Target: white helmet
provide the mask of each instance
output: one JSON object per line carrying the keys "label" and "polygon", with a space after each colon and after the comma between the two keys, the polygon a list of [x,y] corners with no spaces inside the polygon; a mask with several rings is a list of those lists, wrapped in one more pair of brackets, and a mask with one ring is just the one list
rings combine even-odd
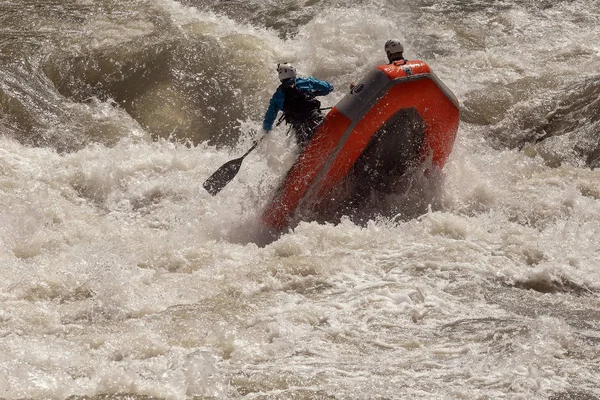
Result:
{"label": "white helmet", "polygon": [[296,71],[295,67],[287,63],[282,63],[284,64],[278,64],[277,66],[277,70],[279,77],[280,81],[291,78],[296,78]]}
{"label": "white helmet", "polygon": [[393,39],[389,39],[385,44],[384,48],[387,55],[391,62],[391,56],[398,53],[403,53],[404,49],[402,44],[399,40]]}

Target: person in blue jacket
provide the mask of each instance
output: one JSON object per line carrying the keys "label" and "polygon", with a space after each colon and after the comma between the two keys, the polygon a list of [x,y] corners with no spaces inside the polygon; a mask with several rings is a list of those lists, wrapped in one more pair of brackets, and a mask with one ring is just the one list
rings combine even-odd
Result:
{"label": "person in blue jacket", "polygon": [[298,143],[302,148],[308,143],[317,128],[325,118],[320,110],[321,102],[314,97],[327,95],[333,91],[333,86],[328,82],[311,77],[297,77],[296,70],[292,65],[285,63],[277,65],[277,71],[281,84],[277,89],[270,100],[263,122],[263,129],[266,133],[270,132],[279,112],[283,111],[283,120],[293,128]]}

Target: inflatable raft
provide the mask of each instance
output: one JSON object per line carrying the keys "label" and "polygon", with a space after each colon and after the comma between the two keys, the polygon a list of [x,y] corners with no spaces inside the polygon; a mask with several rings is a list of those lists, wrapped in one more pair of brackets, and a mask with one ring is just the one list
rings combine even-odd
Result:
{"label": "inflatable raft", "polygon": [[352,191],[386,190],[387,182],[408,172],[409,166],[427,161],[430,166],[442,169],[451,152],[459,123],[459,104],[457,98],[439,79],[424,61],[412,60],[377,66],[352,88],[349,94],[333,107],[289,171],[261,216],[262,223],[272,231],[281,231],[306,216],[313,214],[322,200],[340,203],[348,196],[354,194],[338,190],[351,176],[355,184]]}

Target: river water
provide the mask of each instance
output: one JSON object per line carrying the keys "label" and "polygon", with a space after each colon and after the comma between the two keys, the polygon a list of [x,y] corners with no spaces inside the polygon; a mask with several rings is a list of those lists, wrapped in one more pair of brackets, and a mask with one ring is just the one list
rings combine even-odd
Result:
{"label": "river water", "polygon": [[[539,1],[261,0],[2,0],[0,8],[0,399],[503,399],[600,400],[600,0]],[[281,125],[246,159],[237,177],[214,198],[201,185],[224,162],[244,154],[256,136],[268,101],[277,84],[275,64],[292,61],[301,73],[330,81],[337,89],[322,102],[332,107],[372,66],[384,63],[383,43],[392,36],[403,41],[407,58],[425,60],[462,103],[459,132],[434,204],[415,215],[379,213],[375,208],[362,224],[345,217],[337,224],[304,222],[265,246],[255,241],[253,224],[297,154],[293,139]]]}

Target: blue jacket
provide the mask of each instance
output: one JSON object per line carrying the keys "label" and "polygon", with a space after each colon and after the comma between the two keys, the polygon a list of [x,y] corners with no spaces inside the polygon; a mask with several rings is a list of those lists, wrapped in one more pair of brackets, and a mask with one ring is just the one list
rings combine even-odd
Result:
{"label": "blue jacket", "polygon": [[[311,77],[300,78],[299,76],[295,82],[296,87],[303,93],[307,93],[313,96],[323,96],[328,94],[335,88],[328,82]],[[267,132],[271,131],[278,112],[283,110],[285,97],[281,87],[284,85],[290,83],[283,82],[277,89],[270,100],[269,105],[263,120],[263,129]]]}

